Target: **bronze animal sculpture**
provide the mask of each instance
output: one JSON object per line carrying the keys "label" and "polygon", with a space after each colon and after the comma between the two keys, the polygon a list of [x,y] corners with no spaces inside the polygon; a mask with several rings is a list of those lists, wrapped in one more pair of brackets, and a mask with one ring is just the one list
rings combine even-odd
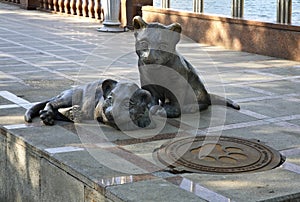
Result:
{"label": "bronze animal sculpture", "polygon": [[[213,104],[224,105],[239,110],[240,106],[231,100],[213,94],[209,94],[200,78],[197,74],[195,68],[181,55],[176,50],[176,46],[179,41],[182,28],[180,24],[176,23],[166,26],[159,23],[146,23],[139,15],[133,18],[134,34],[136,41],[135,46],[138,57],[138,67],[140,75],[140,80],[142,88],[149,91],[152,94],[151,111],[156,114],[166,113],[166,116],[170,118],[179,117],[183,113],[193,113],[199,110],[204,110]],[[166,111],[162,113],[162,108]]]}
{"label": "bronze animal sculpture", "polygon": [[151,94],[147,91],[140,88],[134,83],[122,82],[118,82],[114,80],[108,79],[107,80],[101,81],[101,80],[89,83],[85,85],[66,90],[56,96],[33,106],[27,110],[24,117],[26,122],[31,122],[34,117],[39,116],[45,125],[53,125],[55,120],[72,121],[74,122],[86,119],[93,119],[113,127],[120,130],[133,130],[141,128],[154,128],[155,124],[149,115],[148,106],[151,100]]}

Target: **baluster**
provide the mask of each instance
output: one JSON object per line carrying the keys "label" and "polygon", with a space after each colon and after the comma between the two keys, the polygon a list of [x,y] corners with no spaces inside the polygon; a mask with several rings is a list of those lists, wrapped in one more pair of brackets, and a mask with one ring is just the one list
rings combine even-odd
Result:
{"label": "baluster", "polygon": [[83,17],[88,17],[88,0],[83,0],[82,3],[82,13]]}
{"label": "baluster", "polygon": [[100,0],[94,0],[94,4],[96,5],[94,5],[95,19],[96,19],[100,20],[101,18],[101,7]]}
{"label": "baluster", "polygon": [[76,0],[76,8],[77,8],[76,12],[78,16],[82,16],[82,0]]}
{"label": "baluster", "polygon": [[53,0],[53,8],[54,12],[59,12],[59,9],[58,0]]}
{"label": "baluster", "polygon": [[[48,8],[51,12],[53,9],[53,0],[48,0]],[[45,0],[45,1],[46,1],[47,0]]]}
{"label": "baluster", "polygon": [[72,15],[76,15],[76,0],[70,0],[70,11]]}
{"label": "baluster", "polygon": [[43,0],[43,9],[46,10],[48,9],[48,0]]}
{"label": "baluster", "polygon": [[64,6],[65,8],[64,9],[66,14],[70,14],[71,13],[70,10],[70,0],[64,0]]}
{"label": "baluster", "polygon": [[94,0],[89,0],[88,9],[89,13],[88,11],[88,14],[90,18],[95,18],[95,13],[94,4],[95,6]]}
{"label": "baluster", "polygon": [[20,0],[16,0],[16,3],[19,4],[20,4]]}
{"label": "baluster", "polygon": [[64,0],[58,0],[59,12],[63,13],[64,11]]}
{"label": "baluster", "polygon": [[44,9],[44,5],[43,0],[39,0],[40,5],[40,9]]}

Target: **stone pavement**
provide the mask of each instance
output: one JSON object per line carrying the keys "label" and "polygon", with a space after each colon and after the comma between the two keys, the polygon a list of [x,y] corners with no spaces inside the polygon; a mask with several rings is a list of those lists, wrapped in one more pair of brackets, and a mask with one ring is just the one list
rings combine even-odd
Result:
{"label": "stone pavement", "polygon": [[[26,109],[36,102],[49,98],[70,87],[102,78],[113,78],[119,80],[130,80],[138,83],[137,58],[134,51],[134,38],[132,32],[120,33],[101,33],[96,31],[100,24],[81,18],[56,15],[35,11],[27,11],[0,2],[0,122],[1,126],[0,147],[0,201],[191,201],[300,201],[300,63],[280,59],[197,44],[183,36],[178,49],[197,69],[209,91],[229,97],[241,105],[241,110],[237,111],[219,106],[213,106],[201,114],[185,115],[181,118],[166,123],[162,117],[158,122],[158,129],[129,132],[121,132],[95,122],[79,123],[74,124],[59,122],[53,127],[45,126],[36,118],[32,124],[25,124],[22,117]],[[153,156],[153,151],[173,138],[177,138],[177,133],[189,137],[197,135],[218,135],[258,140],[279,151],[287,158],[283,166],[267,171],[235,174],[193,173],[174,174],[161,169]]]}

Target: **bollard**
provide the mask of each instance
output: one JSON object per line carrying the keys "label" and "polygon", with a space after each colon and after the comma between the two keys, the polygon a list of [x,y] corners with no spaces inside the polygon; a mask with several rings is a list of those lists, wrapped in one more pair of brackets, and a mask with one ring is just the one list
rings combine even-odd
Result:
{"label": "bollard", "polygon": [[235,17],[242,18],[244,13],[244,0],[232,0],[232,17]]}
{"label": "bollard", "polygon": [[197,13],[203,13],[204,4],[204,0],[194,0],[193,3],[193,11]]}
{"label": "bollard", "polygon": [[277,22],[280,23],[287,24],[291,24],[292,4],[292,0],[277,0]]}
{"label": "bollard", "polygon": [[120,8],[120,0],[105,0],[101,2],[103,3],[102,4],[104,12],[104,18],[103,25],[102,27],[97,29],[98,31],[103,32],[122,32],[126,31],[120,26],[121,24],[119,20]]}
{"label": "bollard", "polygon": [[161,3],[161,7],[165,9],[170,8],[170,0],[162,0]]}

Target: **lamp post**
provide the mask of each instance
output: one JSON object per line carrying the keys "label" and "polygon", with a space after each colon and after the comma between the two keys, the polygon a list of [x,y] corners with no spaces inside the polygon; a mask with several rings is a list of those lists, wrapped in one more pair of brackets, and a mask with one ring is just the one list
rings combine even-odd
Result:
{"label": "lamp post", "polygon": [[120,0],[102,0],[102,4],[104,11],[104,18],[103,25],[102,27],[97,29],[98,31],[105,32],[124,32],[124,28],[123,28],[120,26],[121,24],[119,20],[120,6]]}

